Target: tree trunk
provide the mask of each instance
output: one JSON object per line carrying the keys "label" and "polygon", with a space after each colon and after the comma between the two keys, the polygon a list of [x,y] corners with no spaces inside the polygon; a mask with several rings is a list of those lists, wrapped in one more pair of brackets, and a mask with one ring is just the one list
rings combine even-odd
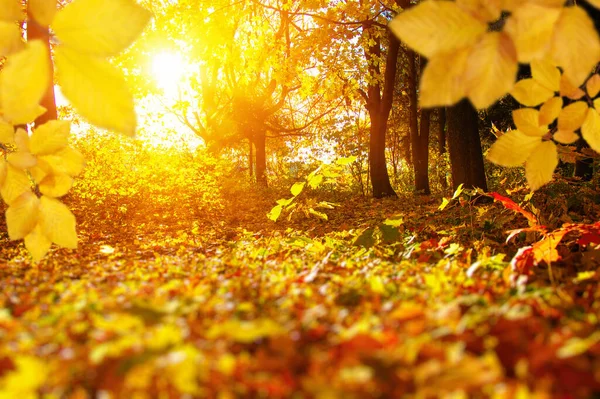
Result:
{"label": "tree trunk", "polygon": [[396,78],[396,69],[400,43],[393,33],[388,32],[389,47],[386,58],[385,69],[383,77],[383,88],[378,78],[381,74],[378,62],[382,54],[381,39],[372,33],[373,26],[364,24],[365,33],[370,39],[371,44],[365,50],[365,56],[369,65],[369,74],[372,80],[367,89],[367,93],[363,93],[371,121],[370,134],[369,161],[373,197],[380,198],[397,195],[391,185],[387,167],[385,150],[387,125],[392,105]]}
{"label": "tree trunk", "polygon": [[251,139],[249,139],[248,158],[248,165],[249,175],[250,179],[252,179],[254,174],[254,165],[253,148],[253,144]]}
{"label": "tree trunk", "polygon": [[387,126],[386,120],[383,120],[383,115],[373,115],[371,119],[369,160],[371,183],[372,183],[373,195],[376,199],[391,196],[397,196],[391,185],[387,168],[387,164],[385,154],[385,137]]}
{"label": "tree trunk", "polygon": [[421,115],[420,128],[418,123],[417,84],[418,76],[416,63],[417,57],[415,53],[409,50],[407,53],[409,68],[408,88],[410,104],[409,107],[409,122],[411,145],[412,160],[415,184],[415,191],[426,195],[430,194],[428,171],[428,151],[430,127],[430,121],[431,111],[425,109],[421,110]]}
{"label": "tree trunk", "polygon": [[468,100],[463,100],[447,110],[448,146],[451,164],[453,188],[456,189],[460,184],[464,184],[464,188],[471,188],[478,187],[487,192],[487,185],[483,161],[483,157],[478,126],[478,113]]}
{"label": "tree trunk", "polygon": [[[581,159],[577,159],[575,163],[574,172],[574,176],[580,178],[584,181],[591,181],[593,177],[593,158],[583,158]],[[590,148],[588,144],[584,140],[580,140],[577,144],[577,150],[580,151],[585,148]]]}
{"label": "tree trunk", "polygon": [[37,40],[41,40],[47,48],[49,60],[49,84],[47,89],[42,98],[40,105],[46,109],[46,112],[35,120],[35,125],[38,126],[43,124],[50,120],[54,120],[57,119],[57,112],[54,89],[54,69],[51,55],[50,42],[50,36],[48,27],[45,27],[38,24],[33,17],[29,9],[31,3],[28,3],[27,36],[27,41]]}
{"label": "tree trunk", "polygon": [[427,195],[431,194],[429,183],[428,167],[429,155],[428,151],[429,143],[431,109],[421,109],[421,116],[419,134],[413,142],[414,161],[415,183],[415,192]]}
{"label": "tree trunk", "polygon": [[438,151],[439,155],[445,154],[446,150],[446,112],[445,108],[438,108],[439,125],[438,136]]}
{"label": "tree trunk", "polygon": [[448,187],[446,176],[446,172],[447,166],[445,161],[446,145],[446,108],[438,108],[438,118],[439,122],[438,131],[438,162],[436,166],[438,179],[441,187],[445,191]]}
{"label": "tree trunk", "polygon": [[256,181],[259,186],[267,187],[268,184],[266,176],[266,136],[264,131],[257,131],[253,136],[255,140],[254,143],[256,152],[255,156],[256,164]]}

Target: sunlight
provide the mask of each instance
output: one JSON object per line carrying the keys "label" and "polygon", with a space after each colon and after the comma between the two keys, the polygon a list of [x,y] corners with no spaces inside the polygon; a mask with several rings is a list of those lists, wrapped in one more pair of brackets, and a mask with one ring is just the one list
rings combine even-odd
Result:
{"label": "sunlight", "polygon": [[185,70],[185,62],[180,55],[170,52],[164,51],[153,56],[151,62],[151,68],[152,74],[159,88],[163,90],[166,96],[174,96],[176,95]]}

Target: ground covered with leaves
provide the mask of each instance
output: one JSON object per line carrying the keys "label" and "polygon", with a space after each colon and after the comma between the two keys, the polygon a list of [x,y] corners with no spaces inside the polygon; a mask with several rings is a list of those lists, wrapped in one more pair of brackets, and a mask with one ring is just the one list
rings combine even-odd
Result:
{"label": "ground covered with leaves", "polygon": [[[266,215],[282,192],[251,189],[238,182],[240,177],[219,175],[217,166],[191,158],[177,162],[168,160],[153,169],[138,168],[147,154],[141,150],[133,163],[105,163],[101,154],[90,158],[86,173],[66,202],[77,216],[80,241],[78,250],[56,249],[41,263],[33,265],[21,242],[9,242],[4,224],[0,228],[0,398],[174,398],[215,397],[373,398],[408,397],[590,398],[600,396],[600,276],[597,225],[600,203],[592,186],[560,180],[527,199],[523,189],[500,193],[524,206],[517,209],[501,201],[478,201],[467,195],[457,196],[440,212],[441,198],[401,194],[401,200],[374,200],[328,193],[326,188],[307,196],[323,197],[340,205],[327,211],[328,221],[306,217],[301,213],[273,224]],[[507,230],[531,227],[527,211],[551,232],[567,223],[587,228],[570,230],[551,244],[552,263],[523,255],[523,249],[545,238],[539,231],[521,231],[506,244]]]}

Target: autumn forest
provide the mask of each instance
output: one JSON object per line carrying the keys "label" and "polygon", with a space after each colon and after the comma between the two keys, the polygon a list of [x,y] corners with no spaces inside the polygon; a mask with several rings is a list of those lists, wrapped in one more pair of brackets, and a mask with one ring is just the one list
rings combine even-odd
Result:
{"label": "autumn forest", "polygon": [[600,146],[600,0],[0,0],[0,399],[301,398],[600,398]]}

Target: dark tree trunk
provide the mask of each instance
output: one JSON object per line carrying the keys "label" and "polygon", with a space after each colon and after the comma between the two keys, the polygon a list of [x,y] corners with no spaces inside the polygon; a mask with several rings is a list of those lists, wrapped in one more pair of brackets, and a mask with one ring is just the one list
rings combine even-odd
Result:
{"label": "dark tree trunk", "polygon": [[438,131],[438,162],[436,166],[438,178],[440,185],[443,190],[447,189],[448,186],[446,178],[446,168],[447,166],[445,161],[446,145],[447,138],[446,135],[446,108],[438,108],[438,118],[439,122]]}
{"label": "dark tree trunk", "polygon": [[[580,178],[584,181],[590,181],[593,177],[593,158],[583,158],[581,159],[577,159],[575,163],[574,176]],[[584,140],[580,140],[577,144],[577,150],[580,151],[585,148],[590,148],[588,144]]]}
{"label": "dark tree trunk", "polygon": [[249,176],[251,180],[254,175],[254,163],[253,148],[253,144],[251,139],[249,139],[248,156],[248,164]]}
{"label": "dark tree trunk", "polygon": [[438,108],[439,121],[438,140],[438,153],[441,155],[445,154],[446,150],[446,112],[445,108]]}
{"label": "dark tree trunk", "polygon": [[255,156],[256,164],[256,180],[258,185],[262,186],[267,187],[268,184],[266,176],[266,137],[264,131],[260,131],[253,134],[254,140],[254,144],[256,152]]}
{"label": "dark tree trunk", "polygon": [[47,48],[49,57],[49,85],[41,101],[40,105],[46,109],[46,112],[35,120],[35,125],[38,126],[47,122],[48,121],[57,119],[57,112],[54,89],[54,71],[50,46],[50,36],[48,27],[45,27],[38,24],[32,16],[28,8],[27,33],[27,41],[40,40],[44,43]]}
{"label": "dark tree trunk", "polygon": [[478,113],[468,100],[463,100],[447,110],[448,146],[451,164],[453,189],[456,189],[460,184],[464,184],[464,188],[471,188],[478,187],[487,192],[487,185],[483,161],[483,157],[478,126]]}
{"label": "dark tree trunk", "polygon": [[385,136],[387,125],[387,121],[380,115],[371,116],[370,143],[369,162],[370,168],[370,174],[374,198],[381,198],[391,196],[397,196],[391,185],[387,168],[387,164],[385,154]]}
{"label": "dark tree trunk", "polygon": [[370,134],[369,161],[371,182],[374,198],[380,198],[397,195],[391,185],[388,172],[385,152],[387,124],[393,101],[393,95],[396,78],[396,69],[400,42],[392,33],[388,32],[389,47],[386,59],[385,70],[383,78],[383,88],[376,78],[381,73],[377,61],[381,56],[381,39],[372,33],[373,26],[364,24],[366,34],[369,35],[373,44],[365,49],[365,56],[369,64],[369,73],[373,81],[368,87],[367,93],[363,93],[371,121]]}
{"label": "dark tree trunk", "polygon": [[421,115],[420,128],[418,122],[417,89],[417,83],[418,77],[416,61],[417,57],[413,51],[407,51],[409,67],[409,72],[408,87],[410,104],[409,108],[410,120],[409,124],[412,154],[412,159],[415,182],[415,191],[426,195],[430,194],[428,170],[428,159],[429,161],[428,151],[430,127],[430,121],[431,111],[425,109],[421,110]]}
{"label": "dark tree trunk", "polygon": [[429,183],[428,167],[429,155],[429,140],[431,109],[423,109],[421,112],[421,116],[419,134],[413,142],[414,161],[415,183],[415,192],[427,195],[431,194]]}

